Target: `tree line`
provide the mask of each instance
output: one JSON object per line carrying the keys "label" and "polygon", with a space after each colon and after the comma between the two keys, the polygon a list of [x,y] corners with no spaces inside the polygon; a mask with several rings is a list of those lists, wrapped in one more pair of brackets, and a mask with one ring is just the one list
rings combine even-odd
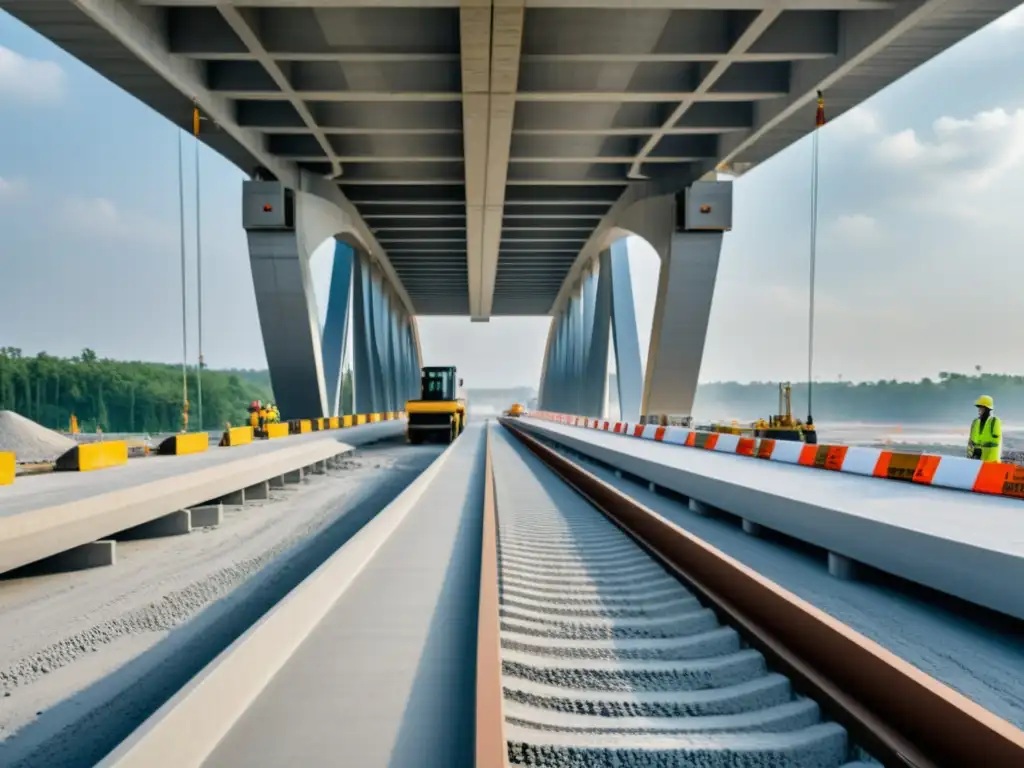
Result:
{"label": "tree line", "polygon": [[[941,372],[936,379],[926,378],[915,382],[891,380],[859,383],[843,382],[815,382],[812,393],[813,415],[816,423],[847,422],[959,424],[971,421],[976,414],[973,403],[982,394],[992,395],[1001,418],[1009,424],[1024,425],[1024,376],[996,374]],[[776,413],[778,406],[778,383],[766,382],[739,383],[733,382],[717,382],[700,385],[695,410],[702,418],[733,418],[746,421]],[[794,382],[792,392],[793,414],[803,420],[807,414],[807,384]]]}
{"label": "tree line", "polygon": [[[130,432],[147,433],[172,432],[180,429],[184,389],[181,366],[147,362],[100,359],[91,348],[72,358],[55,357],[42,352],[34,356],[25,356],[19,348],[0,347],[0,410],[11,410],[50,428],[67,431],[71,415],[75,415],[82,431],[92,432],[98,427],[107,432]],[[203,427],[214,430],[222,428],[226,421],[236,425],[247,423],[247,406],[254,399],[271,399],[271,390],[259,371],[216,371],[203,368],[202,375]],[[195,366],[187,370],[191,430],[199,428]]]}

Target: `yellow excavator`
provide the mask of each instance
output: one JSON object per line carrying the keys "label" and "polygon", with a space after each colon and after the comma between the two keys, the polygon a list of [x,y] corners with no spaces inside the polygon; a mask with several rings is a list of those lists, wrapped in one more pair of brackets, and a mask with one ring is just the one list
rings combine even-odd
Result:
{"label": "yellow excavator", "polygon": [[464,431],[466,420],[466,401],[458,396],[457,389],[462,387],[463,381],[458,378],[456,386],[456,367],[425,367],[421,369],[421,390],[419,399],[407,401],[405,409],[407,423],[406,434],[409,444],[419,444],[428,440],[451,443]]}

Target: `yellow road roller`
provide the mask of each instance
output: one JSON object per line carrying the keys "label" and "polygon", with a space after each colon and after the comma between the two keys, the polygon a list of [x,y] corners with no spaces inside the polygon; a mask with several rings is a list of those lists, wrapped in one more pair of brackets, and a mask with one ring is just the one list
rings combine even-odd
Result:
{"label": "yellow road roller", "polygon": [[450,443],[465,430],[466,408],[465,400],[458,397],[456,382],[460,389],[463,383],[461,379],[456,380],[456,367],[425,367],[421,369],[421,390],[419,399],[407,401],[405,409],[407,423],[406,434],[409,444],[419,444],[426,441]]}

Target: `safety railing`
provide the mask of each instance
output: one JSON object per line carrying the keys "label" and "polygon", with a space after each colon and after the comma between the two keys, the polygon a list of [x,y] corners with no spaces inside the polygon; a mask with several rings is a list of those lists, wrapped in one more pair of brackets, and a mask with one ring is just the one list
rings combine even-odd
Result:
{"label": "safety railing", "polygon": [[902,452],[876,448],[833,444],[815,444],[695,430],[683,427],[636,424],[540,411],[534,411],[529,416],[568,426],[601,431],[688,448],[741,456],[824,470],[970,492],[1024,499],[1024,467],[1012,463],[990,462],[944,455]]}

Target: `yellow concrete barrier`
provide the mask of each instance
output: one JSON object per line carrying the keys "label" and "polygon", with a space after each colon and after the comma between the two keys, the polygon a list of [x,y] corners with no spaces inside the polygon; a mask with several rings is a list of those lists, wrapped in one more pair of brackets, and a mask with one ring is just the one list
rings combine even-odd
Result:
{"label": "yellow concrete barrier", "polygon": [[373,413],[369,415],[369,423],[379,423],[381,420],[381,413]]}
{"label": "yellow concrete barrier", "polygon": [[0,486],[5,485],[9,485],[14,482],[16,469],[16,458],[14,452],[0,452]]}
{"label": "yellow concrete barrier", "polygon": [[312,421],[312,429],[315,431],[322,431],[327,428],[325,425],[325,418],[318,418],[313,420]]}
{"label": "yellow concrete barrier", "polygon": [[355,423],[355,415],[346,415],[342,417],[341,416],[342,428],[348,428],[352,427]]}
{"label": "yellow concrete barrier", "polygon": [[252,443],[254,439],[254,429],[250,426],[235,427],[225,431],[220,442],[220,446],[225,447],[233,447]]}
{"label": "yellow concrete barrier", "polygon": [[55,467],[56,471],[92,471],[126,464],[128,460],[128,447],[126,441],[106,441],[78,445],[71,449],[57,459]]}
{"label": "yellow concrete barrier", "polygon": [[339,429],[341,426],[341,419],[338,417],[329,417],[328,422],[327,429]]}
{"label": "yellow concrete barrier", "polygon": [[312,420],[308,419],[299,420],[299,433],[303,434],[311,432],[313,428],[312,425]]}
{"label": "yellow concrete barrier", "polygon": [[199,453],[207,451],[209,447],[209,434],[204,432],[173,435],[163,440],[160,445],[158,451],[162,455],[182,455]]}
{"label": "yellow concrete barrier", "polygon": [[388,421],[395,420],[396,416],[394,412],[389,412],[386,414],[386,418]]}
{"label": "yellow concrete barrier", "polygon": [[288,423],[274,423],[272,424],[268,424],[265,429],[266,439],[273,439],[286,437],[290,434],[289,425]]}
{"label": "yellow concrete barrier", "polygon": [[355,423],[358,427],[358,425],[365,425],[367,422],[367,415],[363,414],[357,414],[355,417]]}

